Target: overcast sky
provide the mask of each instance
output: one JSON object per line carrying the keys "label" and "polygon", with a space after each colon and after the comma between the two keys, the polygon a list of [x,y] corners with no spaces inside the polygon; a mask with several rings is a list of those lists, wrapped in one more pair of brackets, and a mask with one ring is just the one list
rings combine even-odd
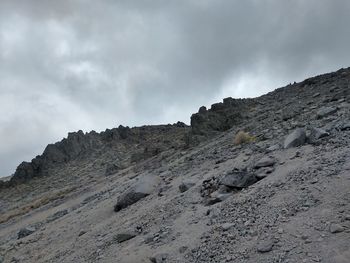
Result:
{"label": "overcast sky", "polygon": [[90,0],[0,0],[0,176],[10,175],[22,160],[28,161],[42,152],[46,145],[62,139],[70,131],[82,130],[87,131],[116,127],[120,124],[132,126],[146,124],[173,123],[179,120],[189,123],[190,115],[203,105],[209,106],[225,97],[254,97],[294,81],[300,81],[307,77],[350,66],[350,1],[346,0],[221,0],[134,0]]}

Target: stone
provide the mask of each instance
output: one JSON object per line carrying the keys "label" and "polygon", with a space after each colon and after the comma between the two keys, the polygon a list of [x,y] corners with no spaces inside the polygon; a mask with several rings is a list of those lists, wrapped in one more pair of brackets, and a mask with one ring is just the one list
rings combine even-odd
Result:
{"label": "stone", "polygon": [[266,253],[271,251],[273,247],[274,243],[274,241],[269,239],[268,240],[264,240],[259,242],[257,247],[257,251],[260,253]]}
{"label": "stone", "polygon": [[330,134],[326,131],[322,129],[318,128],[311,128],[310,133],[309,137],[308,135],[308,140],[310,143],[314,143],[318,140],[325,137],[329,136]]}
{"label": "stone", "polygon": [[113,164],[108,164],[105,171],[105,176],[113,175],[113,174],[117,173],[120,169],[120,168],[117,164],[111,163]]}
{"label": "stone", "polygon": [[332,223],[329,228],[330,232],[334,234],[335,233],[339,233],[344,231],[345,230],[344,227],[338,224]]}
{"label": "stone", "polygon": [[254,166],[254,168],[258,169],[259,168],[273,166],[276,162],[277,161],[273,158],[269,156],[265,156],[267,157],[264,157],[257,162]]}
{"label": "stone", "polygon": [[149,195],[153,192],[154,192],[158,184],[158,178],[157,178],[153,176],[144,176],[130,189],[121,195],[118,199],[117,203],[114,208],[114,211],[117,212],[128,207],[129,206],[135,203]]}
{"label": "stone", "polygon": [[280,149],[280,145],[278,144],[274,144],[276,145],[273,145],[267,148],[268,153],[269,152],[272,152]]}
{"label": "stone", "polygon": [[56,220],[62,217],[67,214],[68,214],[68,210],[66,209],[64,210],[59,211],[48,217],[46,221],[49,222],[55,221]]}
{"label": "stone", "polygon": [[186,246],[181,246],[179,249],[179,253],[181,254],[185,253],[188,249],[188,247]]}
{"label": "stone", "polygon": [[247,187],[257,182],[257,179],[254,174],[250,173],[245,170],[231,170],[233,171],[229,172],[225,175],[223,177],[220,181],[219,184],[224,185],[231,188],[235,188],[239,189]]}
{"label": "stone", "polygon": [[182,182],[179,186],[179,190],[181,193],[185,192],[190,188],[195,185],[194,183],[190,182]]}
{"label": "stone", "polygon": [[30,227],[26,227],[21,229],[20,229],[17,235],[17,238],[20,239],[30,235],[36,231],[35,228]]}
{"label": "stone", "polygon": [[317,119],[321,119],[322,118],[330,115],[336,112],[337,110],[337,108],[335,107],[324,107],[320,108],[317,112],[316,117]]}
{"label": "stone", "polygon": [[342,123],[342,124],[340,128],[342,131],[349,130],[350,130],[350,122],[346,122]]}
{"label": "stone", "polygon": [[232,223],[225,223],[221,225],[221,229],[224,231],[226,231],[233,227],[235,225]]}
{"label": "stone", "polygon": [[114,236],[114,240],[119,243],[122,243],[131,239],[137,236],[136,235],[136,234],[132,232],[122,232],[124,233],[120,233]]}
{"label": "stone", "polygon": [[299,128],[295,130],[287,136],[284,142],[284,148],[286,149],[300,146],[304,144],[306,140],[306,133],[304,129],[300,128]]}
{"label": "stone", "polygon": [[164,253],[162,254],[158,254],[154,256],[153,255],[150,259],[150,261],[153,263],[162,263],[166,262],[166,260],[168,256],[168,254],[164,254]]}

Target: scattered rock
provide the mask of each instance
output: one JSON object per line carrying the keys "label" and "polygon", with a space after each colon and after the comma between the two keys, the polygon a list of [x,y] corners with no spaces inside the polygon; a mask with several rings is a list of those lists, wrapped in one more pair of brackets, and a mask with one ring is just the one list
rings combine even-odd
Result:
{"label": "scattered rock", "polygon": [[227,186],[227,187],[241,189],[249,186],[257,182],[257,179],[254,174],[250,173],[245,170],[231,170],[233,171],[227,173],[220,181],[219,184]]}
{"label": "scattered rock", "polygon": [[78,236],[81,236],[85,234],[87,232],[83,230],[79,232]]}
{"label": "scattered rock", "polygon": [[37,230],[36,229],[31,227],[27,227],[20,229],[17,235],[18,239],[20,239],[32,234],[33,233]]}
{"label": "scattered rock", "polygon": [[264,157],[257,162],[254,166],[254,168],[259,169],[257,168],[266,167],[273,166],[276,162],[277,161],[273,158],[269,156],[265,156],[267,157]]}
{"label": "scattered rock", "polygon": [[345,230],[344,227],[338,224],[332,223],[329,228],[330,232],[333,233],[339,233],[344,231]]}
{"label": "scattered rock", "polygon": [[188,247],[186,246],[181,246],[179,249],[179,253],[181,254],[185,253],[188,249]]}
{"label": "scattered rock", "polygon": [[119,165],[112,163],[113,164],[108,164],[106,168],[105,175],[106,176],[107,176],[117,173],[120,169]]}
{"label": "scattered rock", "polygon": [[269,239],[268,240],[264,240],[259,242],[257,247],[257,251],[261,253],[271,252],[270,251],[272,250],[274,243],[274,241]]}
{"label": "scattered rock", "polygon": [[326,131],[322,129],[318,128],[312,128],[310,132],[310,134],[308,138],[308,140],[310,143],[314,143],[318,140],[325,137],[329,136],[329,133]]}
{"label": "scattered rock", "polygon": [[179,190],[181,193],[185,192],[190,188],[196,184],[189,182],[182,182],[179,186]]}
{"label": "scattered rock", "polygon": [[221,229],[224,231],[226,231],[233,227],[235,224],[231,223],[225,223],[221,225]]}
{"label": "scattered rock", "polygon": [[284,147],[285,149],[289,148],[296,147],[300,146],[304,144],[306,140],[306,133],[304,129],[300,128],[297,129],[292,132],[292,133],[287,136],[284,142]]}
{"label": "scattered rock", "polygon": [[316,115],[317,115],[317,119],[320,119],[327,116],[332,114],[336,112],[337,110],[337,108],[335,107],[323,107],[319,109]]}
{"label": "scattered rock", "polygon": [[125,233],[120,233],[114,236],[114,240],[119,243],[122,243],[131,239],[137,236],[136,235],[136,234],[132,232],[123,232]]}
{"label": "scattered rock", "polygon": [[268,153],[269,152],[272,152],[280,149],[280,145],[278,144],[274,144],[276,145],[273,145],[267,148]]}
{"label": "scattered rock", "polygon": [[68,214],[68,210],[66,209],[64,210],[59,211],[48,217],[46,221],[48,222],[48,223],[56,220],[62,217],[67,214]]}
{"label": "scattered rock", "polygon": [[158,184],[158,178],[156,178],[152,176],[145,176],[138,181],[137,184],[118,198],[118,201],[114,208],[114,211],[117,212],[137,202],[147,196],[151,194],[155,189]]}
{"label": "scattered rock", "polygon": [[150,260],[153,263],[162,263],[166,262],[166,260],[168,256],[168,254],[158,254],[156,255],[151,257]]}

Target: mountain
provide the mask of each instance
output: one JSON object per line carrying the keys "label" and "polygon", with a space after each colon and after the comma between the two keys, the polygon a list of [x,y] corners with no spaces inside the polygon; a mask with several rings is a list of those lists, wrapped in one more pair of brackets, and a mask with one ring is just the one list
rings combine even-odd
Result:
{"label": "mountain", "polygon": [[19,165],[9,182],[0,182],[0,262],[245,262],[249,263],[292,262],[321,262],[350,263],[350,67],[295,83],[253,99],[239,99],[227,98],[208,109],[204,106],[191,116],[190,127],[181,122],[171,125],[145,126],[132,128],[120,126],[100,133],[78,131],[59,142],[47,146],[42,155]]}

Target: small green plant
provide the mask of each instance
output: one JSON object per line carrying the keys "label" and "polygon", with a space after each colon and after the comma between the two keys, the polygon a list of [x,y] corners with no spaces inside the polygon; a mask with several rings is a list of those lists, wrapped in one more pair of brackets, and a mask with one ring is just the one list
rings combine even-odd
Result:
{"label": "small green plant", "polygon": [[237,145],[239,145],[256,141],[256,137],[251,135],[248,133],[243,131],[239,131],[235,136],[234,140],[234,144]]}

